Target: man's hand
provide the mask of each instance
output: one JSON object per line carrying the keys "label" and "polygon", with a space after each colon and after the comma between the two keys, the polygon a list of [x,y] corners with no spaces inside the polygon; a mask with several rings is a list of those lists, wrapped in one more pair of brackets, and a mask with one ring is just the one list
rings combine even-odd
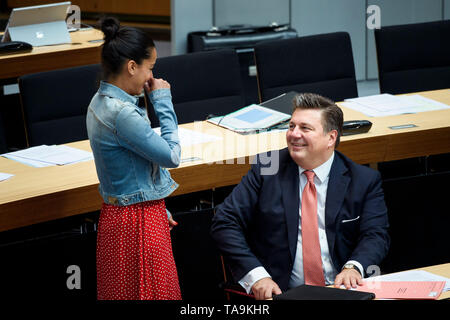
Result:
{"label": "man's hand", "polygon": [[252,285],[252,290],[254,294],[256,300],[260,300],[271,299],[273,294],[280,294],[282,293],[278,285],[270,278],[263,278],[254,283],[253,287]]}
{"label": "man's hand", "polygon": [[338,288],[342,285],[344,285],[346,289],[355,288],[358,286],[356,285],[362,285],[362,277],[360,273],[357,270],[353,269],[343,269],[336,277],[334,284],[335,287]]}

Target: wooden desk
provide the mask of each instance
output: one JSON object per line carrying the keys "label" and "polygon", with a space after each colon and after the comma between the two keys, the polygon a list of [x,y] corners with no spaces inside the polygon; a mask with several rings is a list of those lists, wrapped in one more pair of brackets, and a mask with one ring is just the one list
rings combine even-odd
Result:
{"label": "wooden desk", "polygon": [[[337,149],[359,163],[372,163],[396,160],[450,152],[450,109],[437,111],[433,111],[422,113],[370,118],[361,113],[343,107],[344,115],[344,120],[367,119],[374,123],[371,129],[367,134],[350,137],[343,137],[341,146]],[[419,93],[423,96],[450,105],[450,89],[438,90]],[[393,130],[388,127],[393,126],[404,125],[406,124],[414,124],[418,127],[397,130]]]}
{"label": "wooden desk", "polygon": [[101,59],[101,46],[104,41],[96,42],[90,42],[88,41],[103,39],[103,34],[100,30],[94,29],[70,32],[72,43],[59,45],[49,46],[33,47],[32,52],[14,54],[0,55],[0,79],[4,79],[17,78],[25,74],[40,72],[77,66],[91,64],[100,63]]}
{"label": "wooden desk", "polygon": [[[0,157],[0,172],[10,173],[16,175],[10,179],[0,183],[0,231],[26,226],[37,223],[94,211],[100,209],[102,201],[98,193],[98,181],[93,161],[71,165],[42,168],[34,168]],[[273,132],[244,136],[221,128],[206,122],[198,122],[180,126],[186,128],[220,137],[222,140],[189,147],[182,150],[182,158],[198,157],[200,160],[181,164],[179,168],[171,170],[172,177],[181,185],[172,195],[179,195],[229,185],[237,184],[250,168],[250,156],[270,150],[276,150],[286,147],[285,132]],[[450,152],[450,109],[414,114],[369,119],[374,123],[369,133],[343,137],[339,149],[358,163],[369,163]],[[422,93],[423,95],[450,105],[450,89]],[[345,120],[358,119],[366,119],[367,117],[355,111],[343,108]],[[418,127],[393,131],[388,126],[405,124],[414,123]],[[81,141],[67,145],[90,151],[89,141]]]}
{"label": "wooden desk", "polygon": [[[166,0],[139,0],[117,1],[89,0],[72,0],[71,3],[80,7],[83,12],[108,13],[138,15],[170,16],[170,1]],[[37,5],[50,3],[54,3],[54,0],[8,0],[7,3],[9,8]]]}

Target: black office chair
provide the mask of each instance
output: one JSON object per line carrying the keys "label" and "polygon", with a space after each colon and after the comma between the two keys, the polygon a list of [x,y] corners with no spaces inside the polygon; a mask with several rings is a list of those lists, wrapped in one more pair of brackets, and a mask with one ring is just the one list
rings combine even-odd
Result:
{"label": "black office chair", "polygon": [[3,120],[1,114],[0,115],[0,154],[2,154],[8,152],[8,150],[6,140],[4,127]]}
{"label": "black office chair", "polygon": [[178,226],[174,227],[171,232],[173,252],[178,274],[183,300],[220,301],[225,299],[223,291],[220,285],[223,283],[223,276],[220,255],[210,235],[210,229],[214,208],[195,211],[175,213],[173,215],[174,220],[178,222]]}
{"label": "black office chair", "polygon": [[308,36],[291,39],[260,43],[255,46],[255,58],[260,98],[260,102],[266,101],[283,93],[291,91],[316,93],[327,97],[335,101],[339,101],[358,96],[353,57],[351,42],[349,34],[345,32],[332,33]]}
{"label": "black office chair", "polygon": [[[380,92],[384,93],[397,94],[440,89],[450,88],[450,38],[450,20],[432,22],[392,26],[390,26],[375,30],[375,36],[378,64]],[[393,178],[440,172],[450,171],[450,154],[436,155],[395,161],[379,164],[379,169],[384,179]]]}
{"label": "black office chair", "polygon": [[[196,121],[204,121],[209,114],[224,115],[237,110],[245,105],[245,94],[241,81],[239,61],[236,52],[231,49],[218,50],[192,53],[174,56],[164,57],[157,60],[153,73],[155,78],[162,78],[170,82],[174,107],[180,124]],[[156,118],[151,108],[149,108],[149,115],[153,127],[159,126],[159,122]]]}
{"label": "black office chair", "polygon": [[26,75],[19,78],[20,95],[26,126],[28,147],[45,144],[60,144],[87,139],[86,118],[87,107],[98,88],[98,81],[100,77],[101,68],[99,64],[95,64]]}
{"label": "black office chair", "polygon": [[384,27],[380,29],[375,30],[375,36],[378,64],[380,92],[395,94],[441,89],[450,87],[450,40],[450,20],[432,22]]}

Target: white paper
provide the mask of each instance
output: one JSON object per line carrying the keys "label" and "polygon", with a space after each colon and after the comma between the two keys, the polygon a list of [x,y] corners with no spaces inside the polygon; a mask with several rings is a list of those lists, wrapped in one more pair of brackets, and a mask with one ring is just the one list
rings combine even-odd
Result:
{"label": "white paper", "polygon": [[436,110],[446,109],[450,108],[450,106],[447,105],[443,103],[424,97],[420,95],[416,94],[416,95],[401,96],[402,99],[408,101],[412,104],[416,105],[418,107],[416,107],[418,111],[417,112],[431,111]]}
{"label": "white paper", "polygon": [[54,165],[49,163],[33,160],[28,159],[15,156],[11,154],[3,154],[4,157],[21,163],[27,165],[38,168],[51,166]]}
{"label": "white paper", "polygon": [[13,176],[14,176],[13,174],[3,173],[0,172],[0,181],[3,181],[8,179],[12,177]]}
{"label": "white paper", "polygon": [[412,271],[407,271],[378,276],[373,277],[365,278],[366,281],[446,281],[446,284],[443,290],[443,292],[450,290],[450,278],[443,277],[423,270],[410,270]]}
{"label": "white paper", "polygon": [[44,145],[34,147],[14,152],[3,154],[4,157],[14,160],[37,167],[41,167],[51,165],[64,165],[83,161],[92,160],[93,158],[92,152],[90,152],[62,145],[54,145],[50,146]]}
{"label": "white paper", "polygon": [[403,96],[396,96],[389,94],[382,94],[378,95],[348,99],[341,103],[342,106],[361,112],[369,116],[375,117],[414,113],[446,109],[450,108],[448,105],[439,102],[419,95]]}
{"label": "white paper", "polygon": [[[222,140],[222,139],[223,138],[212,135],[206,134],[199,132],[179,127],[178,130],[178,135],[180,140],[180,144],[182,147],[186,147],[192,145],[198,144],[215,141]],[[153,128],[154,131],[159,135],[161,135],[161,128],[159,127],[157,128]]]}

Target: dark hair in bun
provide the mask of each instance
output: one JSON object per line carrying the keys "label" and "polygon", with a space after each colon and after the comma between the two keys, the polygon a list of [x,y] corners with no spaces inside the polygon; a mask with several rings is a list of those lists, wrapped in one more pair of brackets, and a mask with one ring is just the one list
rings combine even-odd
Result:
{"label": "dark hair in bun", "polygon": [[100,23],[102,32],[104,33],[104,42],[102,50],[102,58],[103,76],[106,80],[111,76],[117,75],[121,70],[124,63],[128,60],[134,60],[137,64],[141,64],[142,60],[150,58],[151,53],[150,49],[156,47],[153,41],[147,33],[140,29],[124,26],[120,26],[120,22],[115,17],[107,17],[102,19]]}
{"label": "dark hair in bun", "polygon": [[105,42],[108,42],[113,39],[116,35],[120,27],[120,23],[116,18],[112,17],[107,17],[102,20],[101,21],[101,29],[104,34],[104,38]]}

